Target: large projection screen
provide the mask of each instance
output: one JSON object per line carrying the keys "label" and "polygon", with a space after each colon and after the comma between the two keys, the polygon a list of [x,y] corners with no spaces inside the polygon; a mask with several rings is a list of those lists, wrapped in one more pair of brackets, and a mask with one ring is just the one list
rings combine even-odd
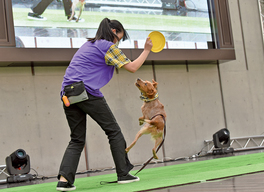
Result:
{"label": "large projection screen", "polygon": [[[199,63],[208,61],[227,60],[231,60],[235,59],[235,52],[233,43],[228,0],[132,0],[86,0],[86,4],[81,17],[83,22],[68,22],[65,14],[63,2],[68,0],[50,0],[50,3],[41,15],[46,20],[35,20],[28,17],[40,0],[4,0],[0,2],[1,15],[0,20],[0,65],[3,66],[7,65],[14,66],[23,62],[31,65],[38,62],[54,65],[59,62],[69,62],[74,54],[81,45],[85,42],[87,37],[93,37],[101,20],[106,17],[121,21],[128,32],[130,36],[130,40],[122,42],[119,46],[128,57],[132,60],[136,58],[142,51],[145,39],[152,30],[160,31],[166,37],[166,43],[162,52],[156,53],[151,53],[147,59],[147,62],[158,61],[159,64],[165,61],[172,64],[185,63]],[[79,10],[75,10],[77,16]]]}
{"label": "large projection screen", "polygon": [[[153,31],[159,31],[165,36],[166,42],[164,49],[208,49],[208,42],[212,42],[212,38],[209,13],[207,0],[120,0],[87,0],[79,22],[72,21],[68,21],[66,15],[70,9],[66,1],[53,1],[47,0],[44,4],[42,0],[12,0],[12,4],[14,24],[16,40],[16,47],[35,48],[78,48],[89,38],[94,37],[99,24],[102,19],[106,17],[110,19],[115,19],[120,21],[128,32],[130,36],[130,40],[123,42],[118,46],[121,48],[130,48],[135,49],[140,48],[144,48],[144,42],[149,33]],[[76,9],[74,14],[78,15],[80,9]],[[41,17],[36,16],[42,12]]]}

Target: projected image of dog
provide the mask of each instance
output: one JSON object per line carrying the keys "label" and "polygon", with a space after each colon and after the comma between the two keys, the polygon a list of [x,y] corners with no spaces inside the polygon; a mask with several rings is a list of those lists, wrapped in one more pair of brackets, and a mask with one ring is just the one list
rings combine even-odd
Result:
{"label": "projected image of dog", "polygon": [[69,21],[71,21],[73,19],[75,11],[76,8],[79,7],[79,14],[76,20],[77,23],[79,20],[85,5],[85,0],[72,0],[72,8],[71,6],[72,11],[71,18],[70,16]]}
{"label": "projected image of dog", "polygon": [[135,84],[140,91],[141,93],[141,97],[140,97],[144,102],[141,108],[143,116],[139,118],[139,124],[141,125],[145,124],[136,135],[135,139],[134,140],[129,147],[126,148],[126,152],[130,152],[129,151],[136,143],[139,138],[144,134],[151,134],[152,139],[155,141],[154,148],[152,149],[153,157],[156,159],[158,159],[156,152],[157,147],[160,145],[163,139],[164,127],[165,125],[166,115],[163,104],[159,101],[158,96],[157,87],[158,83],[153,80],[151,81],[153,82],[148,81],[144,81],[139,78],[138,77]]}

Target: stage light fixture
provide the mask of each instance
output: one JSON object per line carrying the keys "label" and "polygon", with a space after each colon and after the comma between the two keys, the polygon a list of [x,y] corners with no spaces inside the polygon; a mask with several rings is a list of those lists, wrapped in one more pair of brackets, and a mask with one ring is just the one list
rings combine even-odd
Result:
{"label": "stage light fixture", "polygon": [[228,129],[226,128],[224,128],[213,134],[213,140],[215,148],[213,151],[213,154],[225,154],[230,153],[234,151],[234,149],[230,147],[230,133]]}
{"label": "stage light fixture", "polygon": [[27,174],[30,172],[30,159],[29,157],[23,149],[19,149],[15,151],[10,155],[6,157],[6,169],[8,173],[10,176],[7,177],[7,182],[9,183],[25,181],[29,180],[33,180],[33,176],[31,174]]}

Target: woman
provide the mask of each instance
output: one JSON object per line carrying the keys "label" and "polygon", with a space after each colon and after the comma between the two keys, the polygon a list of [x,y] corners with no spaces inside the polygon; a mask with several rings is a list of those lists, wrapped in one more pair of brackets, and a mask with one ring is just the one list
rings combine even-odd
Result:
{"label": "woman", "polygon": [[73,184],[75,179],[75,175],[79,161],[80,156],[85,144],[86,128],[86,116],[87,114],[98,123],[108,137],[111,150],[116,169],[118,179],[118,183],[128,183],[136,181],[139,181],[139,178],[129,174],[129,172],[133,167],[129,160],[125,151],[126,143],[120,128],[100,90],[105,85],[110,81],[113,75],[115,67],[119,68],[123,67],[130,72],[136,72],[142,65],[146,59],[152,47],[152,42],[148,37],[146,40],[144,50],[136,60],[132,61],[129,60],[116,45],[121,39],[124,40],[128,39],[128,34],[119,21],[106,18],[101,21],[95,37],[88,40],[76,53],[66,71],[62,85],[61,96],[63,96],[66,87],[70,87],[74,83],[82,81],[89,99],[72,104],[67,108],[64,104],[64,109],[71,132],[71,140],[65,152],[60,168],[58,176],[59,181],[57,187],[57,191],[69,191],[77,189]]}

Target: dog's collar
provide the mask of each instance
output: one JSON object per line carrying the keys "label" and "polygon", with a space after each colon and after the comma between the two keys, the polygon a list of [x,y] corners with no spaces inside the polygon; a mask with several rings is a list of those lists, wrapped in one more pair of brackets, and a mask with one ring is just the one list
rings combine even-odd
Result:
{"label": "dog's collar", "polygon": [[159,96],[158,97],[158,93],[156,93],[155,97],[151,99],[147,97],[143,96],[142,92],[140,98],[140,99],[144,101],[144,102],[148,102],[156,100]]}

